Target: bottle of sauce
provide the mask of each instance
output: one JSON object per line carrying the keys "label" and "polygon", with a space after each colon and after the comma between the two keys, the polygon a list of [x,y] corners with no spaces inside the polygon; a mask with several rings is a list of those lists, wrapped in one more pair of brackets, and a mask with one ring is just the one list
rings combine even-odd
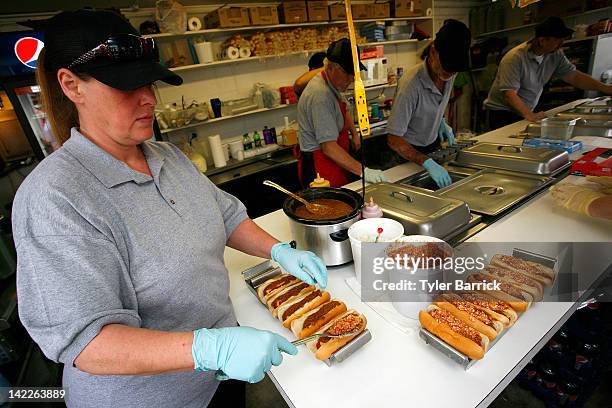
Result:
{"label": "bottle of sauce", "polygon": [[255,131],[253,137],[254,146],[255,148],[259,148],[262,147],[262,139],[260,135],[257,131]]}
{"label": "bottle of sauce", "polygon": [[370,197],[369,202],[363,209],[362,212],[362,218],[366,219],[369,218],[382,218],[383,216],[383,212],[381,208],[373,201],[373,197]]}
{"label": "bottle of sauce", "polygon": [[253,149],[253,141],[248,133],[245,133],[243,136],[243,150],[246,151]]}
{"label": "bottle of sauce", "polygon": [[262,132],[263,134],[264,143],[267,145],[272,144],[274,143],[272,137],[272,135],[270,129],[269,130],[267,126],[264,126],[264,128]]}
{"label": "bottle of sauce", "polygon": [[327,180],[321,177],[319,173],[317,173],[317,178],[314,179],[309,185],[310,188],[317,188],[330,187],[330,182]]}

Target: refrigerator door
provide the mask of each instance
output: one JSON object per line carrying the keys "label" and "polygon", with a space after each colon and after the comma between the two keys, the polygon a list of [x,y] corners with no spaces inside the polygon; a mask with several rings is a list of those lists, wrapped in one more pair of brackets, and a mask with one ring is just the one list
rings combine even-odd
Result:
{"label": "refrigerator door", "polygon": [[60,147],[60,145],[55,137],[52,133],[47,117],[41,106],[40,91],[33,78],[31,80],[21,81],[17,83],[9,83],[4,86],[18,118],[38,159],[41,160]]}
{"label": "refrigerator door", "polygon": [[0,157],[6,164],[15,161],[20,160],[33,155],[33,151],[26,136],[23,128],[16,114],[14,109],[5,92],[0,91]]}

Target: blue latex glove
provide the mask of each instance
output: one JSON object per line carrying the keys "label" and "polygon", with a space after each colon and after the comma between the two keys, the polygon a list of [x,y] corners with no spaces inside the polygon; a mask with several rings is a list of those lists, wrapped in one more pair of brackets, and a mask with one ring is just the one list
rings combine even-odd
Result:
{"label": "blue latex glove", "polygon": [[384,174],[382,170],[373,169],[365,167],[364,172],[364,177],[365,181],[369,183],[373,183],[388,182],[387,178]]}
{"label": "blue latex glove", "polygon": [[195,330],[192,346],[192,353],[195,371],[217,371],[216,376],[218,380],[234,379],[255,383],[262,380],[266,372],[270,370],[272,365],[279,366],[283,359],[281,351],[295,356],[299,350],[285,338],[272,332],[259,330],[248,327],[229,327],[218,329],[201,329]]}
{"label": "blue latex glove", "polygon": [[272,247],[271,254],[272,260],[278,262],[282,269],[288,273],[309,284],[313,284],[317,283],[321,288],[325,288],[327,284],[327,270],[325,265],[320,258],[313,253],[308,251],[297,250],[292,248],[287,243],[277,243]]}
{"label": "blue latex glove", "polygon": [[439,140],[441,144],[443,143],[445,138],[448,140],[448,145],[451,146],[455,144],[455,139],[454,134],[452,129],[446,122],[445,118],[442,118],[439,128],[438,133]]}
{"label": "blue latex glove", "polygon": [[423,164],[423,166],[428,172],[432,178],[440,188],[446,187],[453,183],[447,170],[434,161],[433,159],[429,158]]}

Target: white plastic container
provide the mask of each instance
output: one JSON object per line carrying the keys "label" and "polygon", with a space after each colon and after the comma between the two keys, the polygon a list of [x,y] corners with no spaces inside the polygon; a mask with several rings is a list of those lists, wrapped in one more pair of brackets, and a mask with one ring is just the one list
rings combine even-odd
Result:
{"label": "white plastic container", "polygon": [[377,229],[382,227],[383,231],[380,235],[378,242],[393,242],[400,239],[403,235],[404,231],[403,225],[397,221],[386,218],[371,218],[358,221],[351,226],[348,231],[354,263],[357,281],[361,284],[361,242],[375,242],[378,234]]}
{"label": "white plastic container", "polygon": [[[391,292],[391,298],[393,307],[403,316],[413,319],[418,319],[419,310],[424,310],[431,302],[429,294],[418,290],[414,293],[409,295],[410,299],[414,299],[414,301],[405,301],[406,297],[406,293]],[[432,281],[437,280],[444,281],[444,271],[435,269],[419,269],[413,274],[408,271],[399,271],[394,269],[389,271],[389,282],[397,282],[401,280],[416,282],[418,288],[420,288],[420,280],[425,280]],[[447,251],[452,255],[452,248],[442,240],[434,237],[419,235],[403,236],[399,241],[403,243],[420,243],[435,242],[444,243]]]}

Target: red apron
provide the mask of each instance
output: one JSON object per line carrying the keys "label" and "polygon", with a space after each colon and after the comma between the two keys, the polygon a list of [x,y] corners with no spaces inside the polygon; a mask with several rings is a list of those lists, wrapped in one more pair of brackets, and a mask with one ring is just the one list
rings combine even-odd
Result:
{"label": "red apron", "polygon": [[[298,166],[299,177],[304,188],[307,188],[309,183],[316,177],[316,173],[329,181],[332,187],[341,187],[349,182],[350,173],[342,168],[337,164],[320,149],[311,152],[299,152],[297,156],[299,161]],[[350,149],[349,127],[353,124],[345,124],[336,141],[339,146],[348,153]],[[337,102],[343,117],[346,118],[347,104],[336,97]],[[327,84],[327,78],[324,70],[321,74]],[[313,166],[309,157],[310,153],[315,166]]]}

